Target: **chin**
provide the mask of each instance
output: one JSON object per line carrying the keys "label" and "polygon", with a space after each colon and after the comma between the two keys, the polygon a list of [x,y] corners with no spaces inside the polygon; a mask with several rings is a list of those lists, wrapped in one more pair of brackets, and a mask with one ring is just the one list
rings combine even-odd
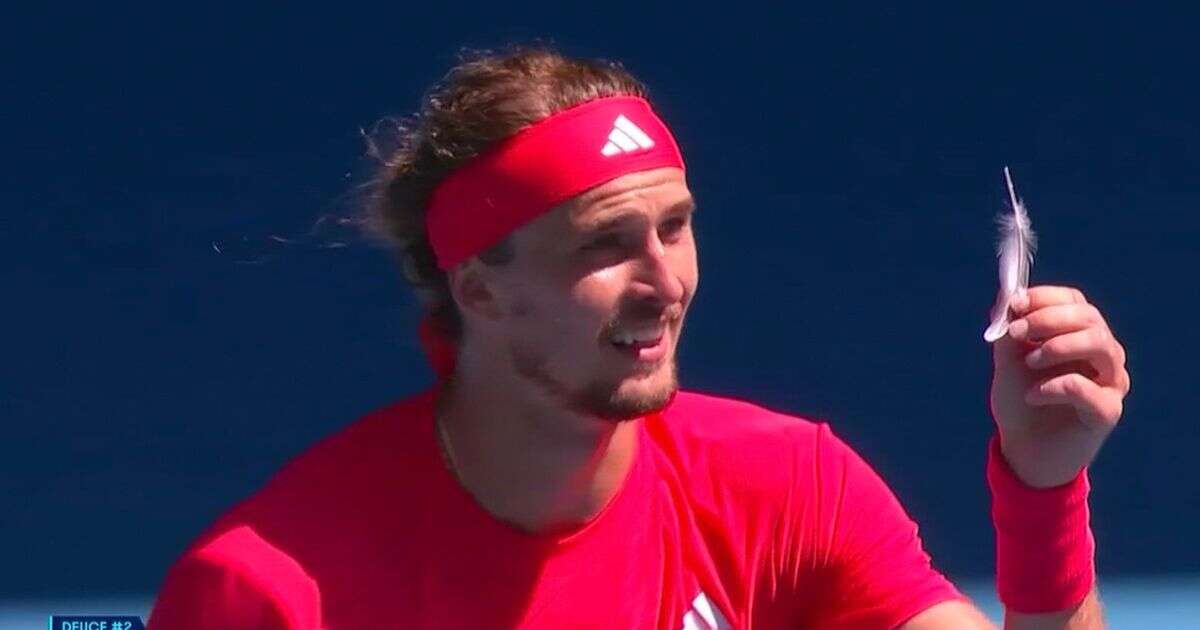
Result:
{"label": "chin", "polygon": [[594,391],[597,396],[589,401],[590,412],[606,420],[618,422],[636,419],[649,413],[664,409],[674,397],[678,389],[675,365],[673,361],[651,374],[624,380],[606,393]]}

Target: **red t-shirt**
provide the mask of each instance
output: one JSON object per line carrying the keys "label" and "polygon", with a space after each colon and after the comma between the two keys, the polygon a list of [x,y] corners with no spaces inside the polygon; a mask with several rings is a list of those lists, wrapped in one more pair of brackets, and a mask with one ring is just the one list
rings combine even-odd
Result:
{"label": "red t-shirt", "polygon": [[256,493],[233,507],[192,543],[168,573],[149,620],[149,630],[229,629],[506,628],[894,628],[937,602],[964,597],[932,567],[912,521],[879,476],[823,424],[774,412],[746,402],[682,391],[664,412],[640,419],[638,454],[625,483],[604,510],[583,528],[563,537],[529,535],[494,519],[461,488],[443,463],[434,435],[432,389],[368,415],[295,458]]}

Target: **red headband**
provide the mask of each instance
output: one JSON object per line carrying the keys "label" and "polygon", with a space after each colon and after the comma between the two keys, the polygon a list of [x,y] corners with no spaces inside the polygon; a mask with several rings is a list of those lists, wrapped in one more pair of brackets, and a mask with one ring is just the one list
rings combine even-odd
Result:
{"label": "red headband", "polygon": [[627,173],[663,167],[685,168],[681,153],[666,125],[655,115],[648,102],[638,97],[599,98],[560,112],[531,125],[455,170],[435,188],[430,198],[426,218],[427,232],[440,268],[446,271],[501,241],[506,235],[571,197]]}

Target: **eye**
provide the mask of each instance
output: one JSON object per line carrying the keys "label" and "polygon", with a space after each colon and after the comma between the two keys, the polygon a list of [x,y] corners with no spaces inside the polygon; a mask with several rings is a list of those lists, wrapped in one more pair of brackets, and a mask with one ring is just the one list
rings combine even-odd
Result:
{"label": "eye", "polygon": [[690,224],[690,216],[682,216],[673,218],[664,223],[662,228],[662,232],[663,237],[672,237],[676,236]]}
{"label": "eye", "polygon": [[620,235],[610,233],[598,237],[592,240],[581,248],[590,251],[609,249],[620,245]]}

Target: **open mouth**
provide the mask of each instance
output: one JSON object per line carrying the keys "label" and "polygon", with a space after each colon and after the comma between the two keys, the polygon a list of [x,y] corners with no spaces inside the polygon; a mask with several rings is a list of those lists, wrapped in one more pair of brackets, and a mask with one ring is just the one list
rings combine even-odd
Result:
{"label": "open mouth", "polygon": [[611,346],[619,352],[628,357],[641,362],[654,362],[659,360],[666,354],[667,342],[666,328],[649,329],[626,331],[621,331],[613,335],[610,339]]}

